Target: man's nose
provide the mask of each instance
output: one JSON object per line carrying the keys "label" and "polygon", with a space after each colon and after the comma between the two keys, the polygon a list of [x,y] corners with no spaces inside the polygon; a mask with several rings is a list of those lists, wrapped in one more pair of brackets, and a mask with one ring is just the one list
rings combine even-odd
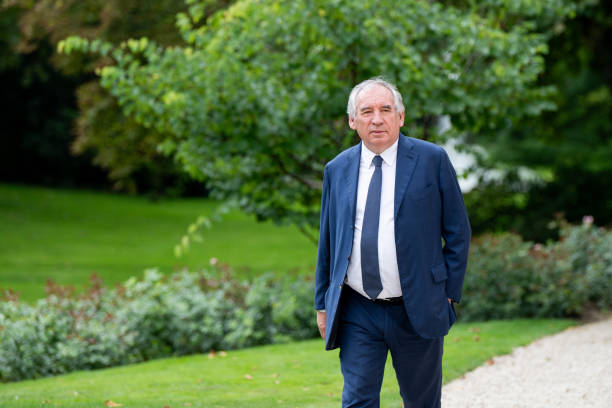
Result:
{"label": "man's nose", "polygon": [[372,123],[375,124],[382,124],[383,122],[381,113],[377,111],[375,111],[373,116]]}

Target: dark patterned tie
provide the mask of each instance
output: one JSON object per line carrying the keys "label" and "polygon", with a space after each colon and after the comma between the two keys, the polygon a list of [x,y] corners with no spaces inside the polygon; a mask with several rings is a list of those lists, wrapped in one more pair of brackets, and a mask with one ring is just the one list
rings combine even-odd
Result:
{"label": "dark patterned tie", "polygon": [[370,298],[375,299],[382,290],[382,284],[379,271],[378,248],[378,237],[382,179],[382,156],[376,155],[373,159],[375,169],[370,182],[367,197],[362,228],[361,243],[361,257],[362,279],[364,291]]}

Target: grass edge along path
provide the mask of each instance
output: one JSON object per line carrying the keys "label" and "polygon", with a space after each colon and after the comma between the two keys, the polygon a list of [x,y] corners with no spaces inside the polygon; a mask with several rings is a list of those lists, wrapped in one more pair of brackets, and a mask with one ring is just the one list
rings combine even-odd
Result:
{"label": "grass edge along path", "polygon": [[[185,407],[228,408],[240,407],[261,408],[277,407],[323,408],[340,406],[342,382],[338,359],[338,351],[324,352],[322,340],[317,339],[281,345],[272,345],[219,353],[164,359],[126,366],[87,372],[83,371],[61,376],[0,385],[0,406],[5,408],[48,407],[88,408],[112,406],[112,401],[126,408],[136,407],[141,408]],[[518,320],[465,323],[455,324],[445,342],[444,365],[444,379],[445,383],[484,363],[493,356],[510,353],[514,348],[525,345],[538,338],[555,333],[575,324],[572,320],[540,319],[520,319]],[[389,357],[380,401],[383,407],[402,407],[391,362]]]}

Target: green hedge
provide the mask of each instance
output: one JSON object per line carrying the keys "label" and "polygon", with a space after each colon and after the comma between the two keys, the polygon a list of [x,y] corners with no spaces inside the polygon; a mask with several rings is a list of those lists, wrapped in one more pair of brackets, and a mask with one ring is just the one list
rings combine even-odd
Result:
{"label": "green hedge", "polygon": [[[11,300],[0,302],[0,381],[4,382],[59,374],[81,369],[93,369],[143,361],[166,356],[181,355],[316,337],[317,331],[312,304],[313,282],[306,280],[276,280],[270,276],[260,276],[249,283],[236,281],[228,270],[218,279],[211,279],[208,273],[190,273],[185,271],[166,277],[155,270],[148,270],[140,281],[133,278],[110,290],[104,288],[99,279],[94,278],[89,292],[75,297],[65,288],[48,283],[49,295],[34,305]],[[612,233],[594,226],[589,218],[580,226],[562,225],[561,241],[542,245],[522,241],[519,236],[511,234],[487,235],[474,240],[464,287],[464,295],[458,310],[461,320],[481,320],[526,317],[558,317],[579,316],[585,307],[612,308]]]}
{"label": "green hedge", "polygon": [[64,288],[51,284],[47,286],[51,293],[35,305],[9,301],[0,302],[0,380],[4,382],[53,375],[83,369],[92,369],[132,363],[161,357],[235,348],[314,337],[317,333],[312,306],[313,285],[311,281],[276,280],[269,276],[260,276],[250,284],[233,280],[229,274],[219,280],[208,279],[203,273],[182,272],[167,278],[155,270],[147,270],[143,280],[131,279],[112,290],[106,290],[96,278],[88,293],[80,296],[71,296]]}
{"label": "green hedge", "polygon": [[458,307],[459,315],[466,320],[482,320],[527,317],[579,317],[587,308],[608,309],[612,308],[612,232],[593,226],[591,217],[585,217],[583,225],[571,226],[562,221],[560,231],[561,240],[543,245],[522,241],[518,235],[508,233],[482,236],[472,242],[468,271],[465,279],[463,300]]}

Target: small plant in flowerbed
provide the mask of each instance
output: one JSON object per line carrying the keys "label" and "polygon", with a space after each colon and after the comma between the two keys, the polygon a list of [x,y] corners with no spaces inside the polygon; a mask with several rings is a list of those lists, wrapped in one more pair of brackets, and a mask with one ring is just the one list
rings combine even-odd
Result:
{"label": "small plant in flowerbed", "polygon": [[570,225],[563,220],[559,221],[561,239],[556,242],[550,242],[545,245],[523,241],[518,235],[509,233],[481,236],[473,241],[467,274],[465,279],[463,300],[459,306],[460,316],[466,320],[483,320],[528,317],[580,317],[588,307],[606,311],[612,308],[612,233],[608,230],[594,226],[592,217],[585,216],[581,225]]}
{"label": "small plant in flowerbed", "polygon": [[73,290],[51,282],[47,283],[47,297],[32,305],[20,302],[14,297],[0,302],[0,381],[6,382],[52,375],[83,369],[93,369],[143,361],[161,357],[188,354],[316,337],[317,333],[312,310],[313,283],[307,280],[293,281],[276,279],[268,275],[260,276],[249,282],[235,280],[229,268],[220,268],[221,277],[214,279],[210,271],[197,273],[185,271],[167,277],[154,269],[146,271],[142,280],[132,278],[112,289],[106,289],[98,276],[92,276],[90,288],[83,294],[75,295]]}

